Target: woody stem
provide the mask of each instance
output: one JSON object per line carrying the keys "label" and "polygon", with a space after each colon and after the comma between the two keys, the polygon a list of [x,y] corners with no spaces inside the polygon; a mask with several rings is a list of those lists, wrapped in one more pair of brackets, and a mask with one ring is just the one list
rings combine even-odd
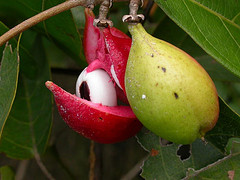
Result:
{"label": "woody stem", "polygon": [[[44,11],[24,21],[11,29],[1,36],[0,37],[0,46],[4,45],[4,44],[12,38],[26,30],[39,23],[47,19],[60,13],[68,10],[75,7],[80,6],[88,7],[98,5],[96,4],[100,4],[105,0],[69,0],[62,3]],[[127,0],[114,0],[114,2],[129,1]]]}

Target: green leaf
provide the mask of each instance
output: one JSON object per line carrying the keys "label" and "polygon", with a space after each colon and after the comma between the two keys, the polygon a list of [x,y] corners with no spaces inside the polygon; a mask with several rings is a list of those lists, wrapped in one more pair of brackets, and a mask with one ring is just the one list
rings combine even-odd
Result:
{"label": "green leaf", "polygon": [[231,154],[227,156],[214,163],[207,166],[197,171],[190,169],[186,178],[187,179],[209,179],[209,178],[218,180],[219,179],[227,179],[225,180],[234,179],[239,179],[240,177],[240,139],[235,138],[229,140],[228,148],[232,149],[231,150]]}
{"label": "green leaf", "polygon": [[[83,54],[83,51],[82,40],[77,30],[77,28],[72,16],[71,11],[66,11],[49,19],[45,21],[44,22],[44,30],[47,35],[49,35],[50,39],[53,39],[55,43],[59,45],[62,49],[73,57],[80,65],[84,66],[86,65],[85,58]],[[63,0],[56,0],[54,1],[45,1],[44,4],[44,9],[47,9],[52,7],[65,1]]]}
{"label": "green leaf", "polygon": [[240,116],[235,112],[220,98],[220,111],[219,118],[215,127],[210,131],[206,134],[205,138],[213,144],[222,151],[224,151],[225,146],[226,146],[229,139],[233,137],[240,137]]}
{"label": "green leaf", "polygon": [[171,19],[166,16],[165,17],[158,25],[153,34],[153,36],[158,37],[156,38],[162,39],[176,46],[185,51],[195,58],[205,69],[209,74],[213,80],[225,81],[240,82],[240,78],[236,76],[235,76],[212,58],[195,43],[190,36],[186,33],[174,23]]}
{"label": "green leaf", "polygon": [[13,102],[15,98],[17,86],[19,69],[19,59],[17,50],[16,48],[13,52],[11,46],[12,45],[7,45],[4,50],[2,60],[0,64],[0,140],[4,126],[9,114],[12,107]]}
{"label": "green leaf", "polygon": [[185,177],[188,170],[190,168],[194,169],[195,172],[213,163],[222,158],[226,155],[225,148],[227,144],[229,139],[235,137],[240,137],[240,117],[234,112],[220,99],[220,114],[219,119],[214,129],[207,133],[205,137],[207,141],[207,144],[198,139],[191,146],[191,157],[182,161],[177,154],[178,149],[180,145],[174,144],[164,146],[160,144],[161,139],[157,136],[152,133],[148,132],[142,132],[138,134],[138,142],[142,145],[144,149],[150,152],[150,156],[144,164],[142,176],[147,179],[180,179]]}
{"label": "green leaf", "polygon": [[223,153],[219,151],[216,147],[209,143],[206,144],[200,140],[195,141],[191,146],[191,156],[185,160],[181,160],[179,155],[177,154],[178,148],[179,150],[180,145],[173,144],[166,146],[162,146],[160,143],[160,138],[152,133],[140,131],[142,132],[138,134],[138,140],[145,149],[150,152],[150,156],[144,163],[141,176],[146,179],[181,179],[185,177],[187,172],[188,168],[200,169],[214,162],[223,157]]}
{"label": "green leaf", "polygon": [[[43,34],[56,44],[63,50],[69,54],[79,64],[86,67],[86,62],[83,60],[85,59],[83,53],[82,41],[72,16],[71,11],[66,11],[62,13],[48,19],[40,23],[33,28]],[[0,1],[0,12],[4,12],[5,17],[8,21],[12,20],[17,19],[17,23],[19,23],[19,19],[25,20],[43,11],[61,3],[65,0],[53,0],[49,1],[43,0],[33,0],[35,1],[27,0],[23,0],[19,1],[13,0],[8,1]]]}
{"label": "green leaf", "polygon": [[[8,31],[9,30],[7,26],[0,21],[0,35],[1,35]],[[2,55],[4,54],[2,54],[5,47],[6,46],[0,46],[0,59],[2,59]],[[11,48],[15,49],[16,43],[16,41],[10,40],[9,43],[10,44],[14,47]]]}
{"label": "green leaf", "polygon": [[0,151],[4,152],[10,157],[20,159],[24,159],[33,157],[36,153],[40,154],[44,152],[47,143],[51,128],[52,121],[52,99],[50,94],[44,85],[45,81],[50,80],[50,69],[42,48],[41,39],[37,38],[32,47],[31,53],[26,53],[26,49],[19,52],[22,61],[31,62],[29,61],[35,62],[30,65],[25,67],[21,65],[20,72],[17,94],[11,111],[8,119],[6,122],[4,130],[2,135],[2,139],[0,147]]}
{"label": "green leaf", "polygon": [[1,180],[14,180],[15,179],[15,175],[12,169],[8,166],[3,166],[0,168]]}
{"label": "green leaf", "polygon": [[202,1],[204,0],[182,0],[178,1],[172,0],[155,0],[158,5],[163,9],[168,16],[172,19],[192,37],[203,49],[215,59],[223,65],[229,70],[235,74],[240,78],[240,63],[239,59],[240,55],[240,25],[239,20],[240,8],[240,4],[238,0],[219,1],[217,4],[214,0]]}

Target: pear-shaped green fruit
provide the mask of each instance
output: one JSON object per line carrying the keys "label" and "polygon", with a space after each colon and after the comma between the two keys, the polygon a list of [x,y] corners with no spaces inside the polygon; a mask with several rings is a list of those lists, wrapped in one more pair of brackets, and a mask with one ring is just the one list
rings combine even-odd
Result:
{"label": "pear-shaped green fruit", "polygon": [[217,121],[219,113],[219,105],[217,92],[214,84],[205,70],[199,65],[195,59],[176,47],[166,42],[153,37],[145,31],[141,24],[129,25],[129,30],[132,36],[132,45],[129,56],[126,70],[125,79],[126,92],[130,105],[138,119],[142,122],[143,125],[156,134],[163,138],[178,144],[187,144],[191,143],[197,138],[203,137],[205,133],[214,127]]}

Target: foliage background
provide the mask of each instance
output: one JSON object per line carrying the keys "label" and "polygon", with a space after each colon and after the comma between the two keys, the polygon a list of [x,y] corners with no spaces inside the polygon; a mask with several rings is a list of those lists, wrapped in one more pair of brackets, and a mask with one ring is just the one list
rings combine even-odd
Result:
{"label": "foliage background", "polygon": [[[179,47],[198,60],[211,76],[217,88],[219,95],[222,99],[220,105],[220,117],[216,127],[206,135],[207,145],[199,140],[188,146],[184,146],[184,153],[179,151],[180,145],[173,144],[168,146],[161,145],[161,139],[144,129],[137,136],[137,142],[135,137],[121,143],[110,145],[97,145],[101,151],[100,156],[101,179],[114,179],[123,177],[133,170],[135,179],[180,179],[185,177],[221,179],[228,179],[232,173],[236,178],[240,178],[239,140],[230,138],[239,138],[240,134],[240,79],[240,0],[223,0],[219,2],[212,0],[207,1],[201,0],[156,0],[154,5],[149,9],[150,1],[145,2],[145,6],[139,10],[146,15],[145,27],[148,32]],[[67,127],[59,116],[49,92],[44,86],[44,82],[50,79],[69,92],[74,93],[75,82],[82,69],[86,66],[82,45],[82,39],[84,24],[84,18],[83,7],[78,7],[60,14],[36,25],[23,33],[19,45],[17,37],[9,42],[13,50],[12,54],[9,45],[3,53],[5,46],[0,47],[1,64],[0,99],[0,123],[1,127],[0,156],[1,175],[7,174],[7,178],[15,174],[18,179],[47,179],[40,169],[39,164],[43,163],[55,179],[88,179],[89,167],[89,157],[90,141],[82,137]],[[13,0],[0,0],[0,35],[24,20],[46,9],[63,2],[63,0],[23,0],[19,1]],[[127,33],[127,25],[121,22],[121,16],[129,13],[127,2],[113,3],[109,16],[116,27]],[[143,159],[145,159],[142,175],[138,176]],[[98,14],[97,6],[94,14]],[[4,112],[2,107],[7,107]],[[190,151],[191,156],[186,155]],[[10,92],[8,87],[13,88]],[[19,62],[17,61],[19,52]]]}

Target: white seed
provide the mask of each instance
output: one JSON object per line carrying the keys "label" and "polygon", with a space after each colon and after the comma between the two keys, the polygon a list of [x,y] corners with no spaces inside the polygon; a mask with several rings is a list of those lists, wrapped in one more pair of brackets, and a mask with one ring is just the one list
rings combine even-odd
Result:
{"label": "white seed", "polygon": [[84,81],[87,83],[89,90],[89,95],[91,102],[97,103],[108,106],[117,106],[117,96],[115,88],[113,83],[108,74],[104,70],[100,69],[95,70],[91,72],[87,73],[86,68],[85,68],[79,76],[77,80],[76,87],[76,96],[81,97],[80,90],[81,85]]}

